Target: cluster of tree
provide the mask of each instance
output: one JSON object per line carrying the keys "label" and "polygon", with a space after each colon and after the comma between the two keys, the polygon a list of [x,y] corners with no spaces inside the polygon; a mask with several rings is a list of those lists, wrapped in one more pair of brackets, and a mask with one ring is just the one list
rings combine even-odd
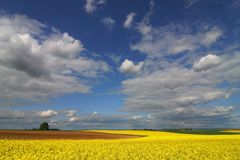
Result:
{"label": "cluster of tree", "polygon": [[41,124],[39,128],[39,130],[49,130],[49,126],[47,122],[45,122]]}
{"label": "cluster of tree", "polygon": [[54,130],[58,131],[60,129],[50,129],[49,124],[46,122],[43,123],[39,125],[41,126],[38,128],[34,128],[31,130],[40,130],[45,131],[50,130]]}

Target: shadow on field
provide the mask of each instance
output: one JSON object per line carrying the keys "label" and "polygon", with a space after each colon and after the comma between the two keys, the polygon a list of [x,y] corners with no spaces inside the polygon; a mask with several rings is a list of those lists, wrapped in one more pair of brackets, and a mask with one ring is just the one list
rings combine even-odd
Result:
{"label": "shadow on field", "polygon": [[181,134],[189,134],[204,135],[240,135],[240,129],[239,132],[233,132],[221,130],[216,130],[218,129],[214,130],[212,129],[210,130],[206,129],[202,129],[196,130],[192,129],[194,130],[161,130],[164,132],[178,133]]}

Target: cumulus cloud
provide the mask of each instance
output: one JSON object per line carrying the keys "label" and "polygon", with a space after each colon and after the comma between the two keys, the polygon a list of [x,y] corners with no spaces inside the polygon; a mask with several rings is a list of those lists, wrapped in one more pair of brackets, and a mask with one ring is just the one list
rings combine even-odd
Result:
{"label": "cumulus cloud", "polygon": [[99,112],[95,111],[93,112],[92,113],[93,117],[94,116],[98,115],[98,113]]}
{"label": "cumulus cloud", "polygon": [[75,122],[79,120],[79,117],[75,116],[76,117],[71,117],[69,118],[69,122]]}
{"label": "cumulus cloud", "polygon": [[[159,70],[146,70],[144,74],[123,81],[122,84],[123,89],[122,92],[127,95],[123,110],[128,111],[143,112],[147,112],[158,117],[157,119],[161,119],[166,122],[169,126],[197,126],[201,127],[206,126],[217,126],[217,120],[221,119],[227,123],[232,123],[233,107],[204,107],[212,101],[227,99],[232,95],[240,91],[234,87],[238,82],[240,66],[240,58],[238,53],[239,52],[220,56],[214,55],[208,55],[201,57],[199,61],[194,63],[198,64],[198,70],[201,67],[207,72],[199,72],[196,67],[190,68],[178,65],[177,66],[169,64]],[[223,88],[217,86],[226,81],[229,85]],[[176,112],[176,116],[172,114]],[[202,58],[201,64],[200,66],[200,61]]]}
{"label": "cumulus cloud", "polygon": [[210,54],[206,55],[207,56],[201,58],[200,60],[195,63],[194,62],[193,68],[195,71],[199,71],[206,70],[215,66],[219,65],[221,62],[221,60],[219,56],[211,54]]}
{"label": "cumulus cloud", "polygon": [[68,117],[68,122],[75,122],[79,121],[79,116],[77,115],[77,111],[73,110],[70,110],[65,112],[67,117]]}
{"label": "cumulus cloud", "polygon": [[55,111],[53,110],[45,110],[47,111],[42,111],[37,113],[37,117],[38,116],[42,118],[50,118],[59,114]]}
{"label": "cumulus cloud", "polygon": [[106,4],[106,0],[86,0],[85,6],[84,7],[86,12],[88,13],[92,13],[97,10],[98,7],[103,5]]}
{"label": "cumulus cloud", "polygon": [[67,33],[53,32],[46,32],[47,26],[35,20],[29,18],[23,15],[1,15],[0,18],[0,80],[0,88],[1,92],[0,97],[4,99],[28,99],[34,100],[69,93],[86,93],[91,91],[91,86],[82,80],[87,78],[91,79],[95,78],[104,73],[109,71],[109,66],[104,62],[100,60],[93,60],[82,54],[85,49],[81,41],[72,37]]}
{"label": "cumulus cloud", "polygon": [[[123,111],[144,112],[150,113],[155,116],[155,121],[151,121],[156,124],[156,121],[161,120],[170,127],[191,127],[196,126],[203,127],[218,126],[218,119],[227,123],[233,123],[232,115],[233,113],[233,107],[221,107],[209,106],[210,102],[227,99],[232,95],[239,92],[239,89],[232,87],[239,83],[238,81],[240,66],[240,57],[238,52],[219,56],[208,54],[202,57],[191,66],[193,67],[186,67],[183,65],[177,65],[169,63],[161,69],[153,70],[149,70],[149,68],[144,67],[144,74],[138,75],[129,79],[124,80],[122,83],[122,93],[128,96],[125,100]],[[229,84],[224,87],[220,87],[218,86],[226,81]],[[152,65],[160,62],[157,61],[151,61]],[[205,70],[205,72],[200,72],[200,70]]]}
{"label": "cumulus cloud", "polygon": [[106,17],[102,19],[101,22],[105,27],[107,27],[108,30],[112,30],[115,24],[115,20],[110,17]]}
{"label": "cumulus cloud", "polygon": [[48,39],[43,42],[43,47],[44,45],[45,50],[57,57],[62,58],[70,59],[75,58],[79,55],[78,54],[84,50],[85,50],[83,45],[80,41],[75,39],[72,37],[67,34],[69,33],[64,33],[61,35],[57,35],[49,37]]}
{"label": "cumulus cloud", "polygon": [[133,61],[126,59],[122,62],[122,63],[119,69],[120,71],[121,72],[127,74],[135,74],[141,72],[142,67],[144,63],[145,62],[139,62],[138,64],[134,64]]}
{"label": "cumulus cloud", "polygon": [[172,108],[176,108],[180,106],[187,107],[208,102],[211,100],[204,97],[211,92],[217,92],[219,97],[214,98],[219,98],[223,95],[228,94],[223,90],[211,87],[214,82],[215,78],[206,77],[206,75],[202,75],[197,73],[190,69],[182,68],[168,68],[148,74],[126,80],[122,82],[123,88],[123,93],[127,94],[129,98],[126,99],[125,104],[125,109],[135,111],[140,111],[155,112],[160,111],[163,109]]}
{"label": "cumulus cloud", "polygon": [[131,28],[132,26],[133,21],[135,16],[136,16],[136,13],[132,12],[127,15],[123,25],[124,28]]}
{"label": "cumulus cloud", "polygon": [[[240,59],[238,53],[230,55],[225,55],[219,56],[207,55],[199,59],[203,61],[195,63],[199,65],[193,65],[193,68],[189,68],[182,66],[171,66],[171,64],[160,70],[149,71],[149,70],[142,75],[126,80],[122,82],[123,89],[123,93],[127,94],[129,98],[126,99],[125,104],[125,109],[129,110],[142,111],[155,112],[162,109],[171,108],[176,108],[180,106],[187,107],[201,105],[214,100],[219,99],[229,98],[231,94],[235,93],[235,89],[230,86],[223,88],[219,88],[218,85],[224,82],[227,82],[231,84],[237,83],[237,76],[239,79]],[[205,70],[207,69],[207,72],[199,72],[200,69]],[[207,58],[211,57],[210,60]]]}
{"label": "cumulus cloud", "polygon": [[77,112],[78,111],[72,110],[68,110],[70,111],[66,111],[66,115],[69,117],[75,117]]}

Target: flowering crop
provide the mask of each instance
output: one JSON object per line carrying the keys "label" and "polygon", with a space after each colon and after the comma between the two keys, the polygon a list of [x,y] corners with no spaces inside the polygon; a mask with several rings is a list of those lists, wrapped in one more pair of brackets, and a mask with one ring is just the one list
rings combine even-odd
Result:
{"label": "flowering crop", "polygon": [[102,160],[155,160],[167,159],[171,160],[178,159],[188,160],[189,159],[194,159],[198,160],[205,159],[213,160],[224,159],[235,160],[240,159],[240,135],[203,135],[183,134],[155,131],[129,131],[100,131],[103,132],[123,134],[145,135],[142,137],[129,139],[107,140],[6,140],[0,140],[0,160],[27,160],[25,159],[33,160],[37,160],[41,159],[48,160]]}

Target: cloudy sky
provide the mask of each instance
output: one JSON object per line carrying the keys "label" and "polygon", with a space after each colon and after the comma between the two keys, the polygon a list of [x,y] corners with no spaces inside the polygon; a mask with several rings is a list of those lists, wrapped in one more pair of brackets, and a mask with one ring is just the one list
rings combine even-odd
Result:
{"label": "cloudy sky", "polygon": [[145,0],[78,0],[74,1],[66,0],[37,1],[25,0],[1,0],[0,7],[0,129],[11,129],[37,128],[41,122],[48,121],[51,128],[69,129],[134,128],[180,128],[184,127],[201,128],[221,128],[240,127],[240,27],[240,0],[157,0],[153,1]]}

